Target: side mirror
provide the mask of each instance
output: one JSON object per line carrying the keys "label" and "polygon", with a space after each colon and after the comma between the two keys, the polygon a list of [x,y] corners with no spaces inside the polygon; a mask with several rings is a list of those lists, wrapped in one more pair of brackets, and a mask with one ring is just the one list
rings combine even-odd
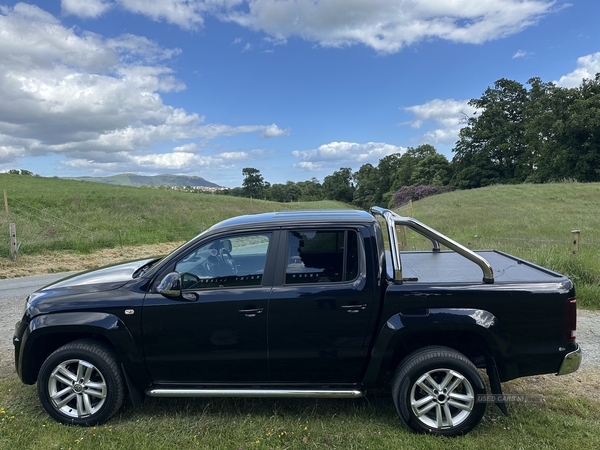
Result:
{"label": "side mirror", "polygon": [[156,288],[157,292],[164,296],[168,298],[176,298],[181,297],[182,293],[181,286],[181,275],[177,272],[171,272],[165,276]]}

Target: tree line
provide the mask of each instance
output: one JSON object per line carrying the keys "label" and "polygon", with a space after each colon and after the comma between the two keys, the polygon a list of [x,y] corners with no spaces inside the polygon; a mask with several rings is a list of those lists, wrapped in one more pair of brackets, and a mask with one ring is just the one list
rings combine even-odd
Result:
{"label": "tree line", "polygon": [[281,202],[308,201],[328,199],[351,203],[362,208],[377,205],[396,207],[409,201],[454,189],[471,189],[496,184],[541,183],[565,180],[584,182],[600,182],[600,72],[592,79],[585,79],[578,87],[566,88],[535,78],[528,80],[527,87],[514,80],[499,79],[478,98],[469,102],[477,111],[472,117],[466,117],[453,151],[454,156],[450,162],[429,143],[381,158],[376,166],[366,163],[353,173],[350,168],[342,168],[325,177],[322,183],[315,178],[306,181],[271,184],[265,180],[258,169],[249,167],[242,170],[244,178],[242,187],[223,191],[230,195],[258,198]]}
{"label": "tree line", "polygon": [[351,168],[342,168],[325,177],[322,183],[315,178],[306,181],[296,182],[289,181],[284,184],[271,184],[266,181],[258,169],[249,167],[242,170],[244,179],[241,187],[219,192],[230,195],[270,200],[280,202],[311,201],[327,199],[350,203],[362,208],[367,208],[374,205],[387,205],[396,206],[399,200],[393,195],[404,186],[414,186],[429,185],[435,191],[447,190],[452,174],[451,163],[432,146],[427,143],[415,148],[408,148],[404,154],[397,153],[389,155],[381,159],[376,167],[369,163],[362,165],[359,170],[353,173]]}

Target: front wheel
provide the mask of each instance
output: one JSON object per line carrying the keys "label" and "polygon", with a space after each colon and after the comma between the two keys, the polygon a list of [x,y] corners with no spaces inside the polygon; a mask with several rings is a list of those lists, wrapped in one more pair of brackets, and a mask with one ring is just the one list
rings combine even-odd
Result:
{"label": "front wheel", "polygon": [[91,340],[79,340],[64,345],[50,355],[41,367],[38,378],[38,395],[43,406],[54,419],[64,424],[93,425],[106,421],[122,406],[124,397],[124,386],[122,374],[112,351],[101,343]]}
{"label": "front wheel", "polygon": [[413,431],[448,436],[456,436],[466,434],[478,424],[484,415],[486,403],[477,401],[478,396],[487,392],[481,375],[473,363],[462,354],[448,347],[430,346],[416,351],[407,356],[397,369],[392,388],[393,399],[400,416]]}

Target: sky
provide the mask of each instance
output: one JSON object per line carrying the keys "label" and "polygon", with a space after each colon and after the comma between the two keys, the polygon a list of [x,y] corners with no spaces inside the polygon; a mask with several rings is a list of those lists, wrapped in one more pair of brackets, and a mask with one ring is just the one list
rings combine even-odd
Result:
{"label": "sky", "polygon": [[500,77],[526,83],[532,76],[571,88],[600,72],[600,0],[293,0],[54,0],[15,2],[0,0],[0,171],[23,168],[47,177],[107,176],[127,172],[146,175],[167,174],[197,175],[225,187],[242,186],[242,168],[256,167],[270,184],[323,178],[344,166],[356,171],[365,163],[376,165],[384,157],[428,142],[451,161],[453,148],[464,120],[476,112],[467,102],[478,97]]}

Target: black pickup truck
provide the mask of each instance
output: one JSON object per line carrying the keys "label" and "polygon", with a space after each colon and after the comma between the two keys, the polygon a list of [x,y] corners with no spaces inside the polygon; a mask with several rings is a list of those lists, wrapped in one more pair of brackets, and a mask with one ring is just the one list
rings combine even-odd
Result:
{"label": "black pickup truck", "polygon": [[[472,251],[414,219],[375,206],[370,213],[350,210],[295,211],[244,216],[223,221],[161,259],[132,262],[81,274],[55,283],[30,295],[14,336],[16,370],[24,384],[37,384],[41,404],[54,419],[64,423],[90,425],[110,419],[128,396],[135,406],[146,397],[361,397],[370,389],[388,388],[401,418],[415,431],[444,435],[463,435],[478,424],[491,397],[506,414],[500,383],[523,376],[548,373],[565,374],[578,370],[582,353],[575,340],[576,300],[572,282],[567,277],[498,251]],[[427,250],[407,250],[406,242],[416,236],[428,244]],[[481,369],[486,370],[492,395],[488,395]]]}

